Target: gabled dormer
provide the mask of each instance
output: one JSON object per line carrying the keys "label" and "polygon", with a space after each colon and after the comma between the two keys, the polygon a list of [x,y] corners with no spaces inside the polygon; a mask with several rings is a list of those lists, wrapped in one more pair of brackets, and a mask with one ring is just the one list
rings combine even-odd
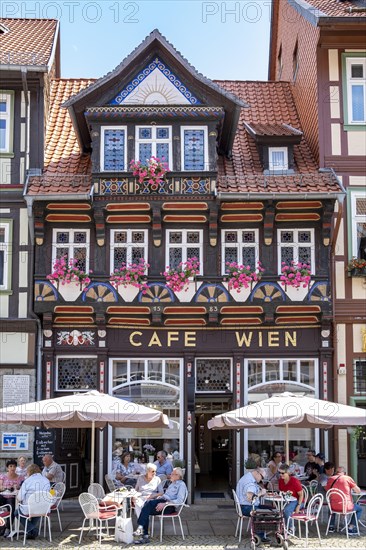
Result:
{"label": "gabled dormer", "polygon": [[69,110],[80,143],[84,151],[92,151],[93,175],[116,175],[131,172],[130,165],[132,160],[146,161],[152,156],[163,158],[172,172],[188,172],[192,173],[215,172],[217,152],[230,157],[240,111],[247,104],[200,74],[174,49],[156,29],[114,70],[72,98],[64,104]]}
{"label": "gabled dormer", "polygon": [[293,173],[295,168],[294,157],[294,145],[298,145],[301,141],[303,133],[289,125],[284,123],[278,124],[248,123],[244,122],[244,126],[249,134],[255,141],[263,168],[264,174],[268,175],[283,174],[289,174]]}

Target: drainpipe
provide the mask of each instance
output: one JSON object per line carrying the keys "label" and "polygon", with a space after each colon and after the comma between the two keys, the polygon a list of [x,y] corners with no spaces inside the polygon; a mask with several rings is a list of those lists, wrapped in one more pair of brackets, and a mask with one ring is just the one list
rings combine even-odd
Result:
{"label": "drainpipe", "polygon": [[27,68],[22,66],[21,71],[22,83],[23,87],[24,99],[26,108],[25,125],[25,172],[29,167],[30,158],[28,131],[29,131],[29,121],[30,113],[28,92],[27,75]]}

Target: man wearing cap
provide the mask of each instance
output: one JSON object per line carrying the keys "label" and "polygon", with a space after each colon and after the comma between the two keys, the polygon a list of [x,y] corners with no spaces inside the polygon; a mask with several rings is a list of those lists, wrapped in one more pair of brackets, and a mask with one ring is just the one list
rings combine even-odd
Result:
{"label": "man wearing cap", "polygon": [[[324,473],[325,455],[322,453],[318,453],[317,455],[316,453],[315,460],[316,464],[319,466],[318,475],[318,476]],[[313,471],[315,471],[314,469]]]}
{"label": "man wearing cap", "polygon": [[[254,471],[248,472],[241,477],[237,483],[236,492],[243,514],[248,517],[253,509],[253,500],[265,494],[267,490],[259,484],[263,481],[265,474],[264,470],[260,468],[256,468]],[[258,504],[258,498],[254,504],[254,509],[268,509],[268,507]],[[262,540],[262,542],[269,542],[264,533],[256,533]]]}

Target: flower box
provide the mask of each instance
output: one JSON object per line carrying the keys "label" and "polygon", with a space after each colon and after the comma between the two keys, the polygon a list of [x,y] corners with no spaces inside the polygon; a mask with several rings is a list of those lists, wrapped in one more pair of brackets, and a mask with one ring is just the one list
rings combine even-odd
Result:
{"label": "flower box", "polygon": [[192,297],[196,291],[195,278],[199,273],[199,269],[200,263],[197,258],[193,257],[184,262],[180,262],[176,268],[167,267],[165,272],[162,273],[166,280],[166,284],[176,295],[182,297],[181,301],[189,301],[188,296],[184,297],[182,293],[189,293]]}

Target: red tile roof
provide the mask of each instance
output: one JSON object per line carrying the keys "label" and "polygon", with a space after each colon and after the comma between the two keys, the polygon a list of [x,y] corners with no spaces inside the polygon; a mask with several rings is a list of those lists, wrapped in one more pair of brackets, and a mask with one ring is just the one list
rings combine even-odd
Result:
{"label": "red tile roof", "polygon": [[50,107],[47,125],[45,145],[45,154],[44,175],[40,177],[31,177],[28,189],[28,195],[40,195],[48,193],[86,193],[90,190],[91,184],[90,174],[91,170],[91,164],[90,155],[86,155],[81,152],[68,110],[60,107],[66,100],[94,82],[94,79],[54,79],[52,83],[50,93]]}
{"label": "red tile roof", "polygon": [[58,28],[58,21],[51,19],[24,19],[0,18],[0,24],[7,30],[0,34],[0,64],[11,65],[28,65],[45,66],[49,64],[53,46]]}
{"label": "red tile roof", "polygon": [[249,131],[251,130],[255,135],[262,136],[298,136],[302,134],[302,132],[291,127],[291,126],[284,124],[274,124],[256,123],[252,123],[248,126]]}
{"label": "red tile roof", "polygon": [[306,0],[303,4],[308,4],[312,7],[320,12],[316,15],[323,17],[366,17],[366,4],[365,0],[347,0],[343,1],[337,0]]}

